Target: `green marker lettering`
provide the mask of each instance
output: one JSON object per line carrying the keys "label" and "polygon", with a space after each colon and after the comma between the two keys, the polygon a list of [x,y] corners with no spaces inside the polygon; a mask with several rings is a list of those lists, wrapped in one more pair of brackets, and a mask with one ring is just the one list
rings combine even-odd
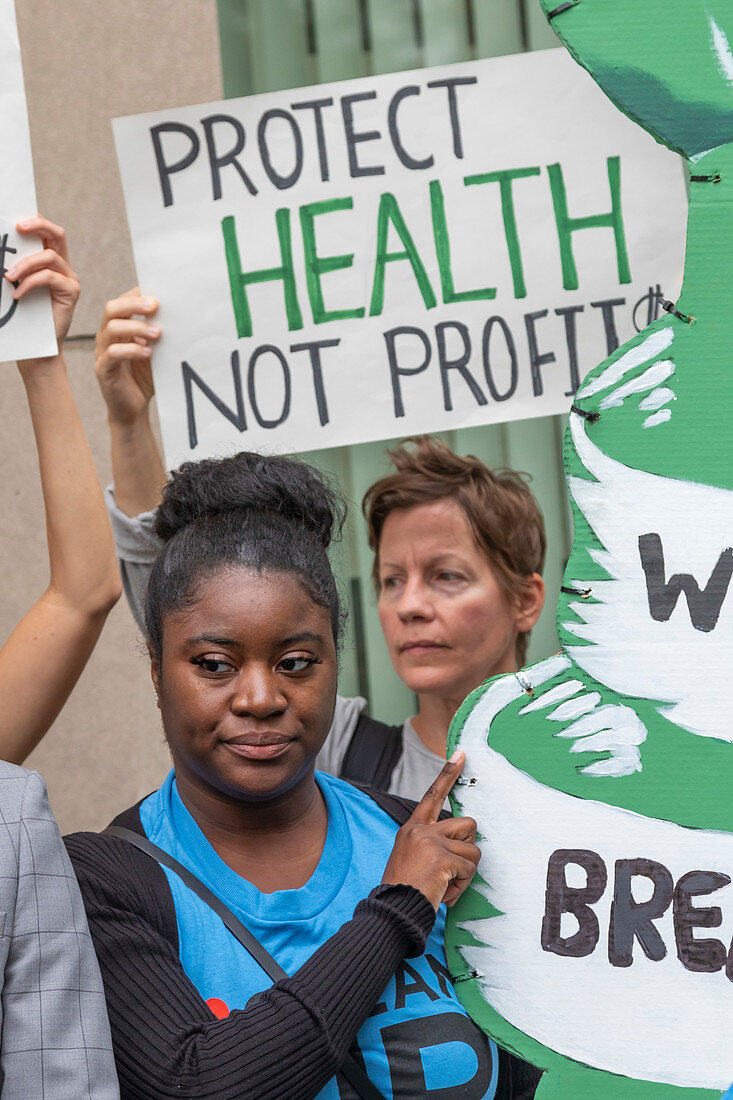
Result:
{"label": "green marker lettering", "polygon": [[307,204],[299,209],[304,248],[306,281],[314,323],[318,324],[328,321],[363,317],[366,311],[363,307],[348,309],[329,310],[325,308],[321,276],[327,273],[348,268],[353,265],[354,253],[334,256],[322,257],[317,254],[315,235],[315,217],[336,211],[353,209],[353,197],[344,197]]}
{"label": "green marker lettering", "polygon": [[[411,265],[426,308],[431,309],[436,306],[437,300],[427,273],[394,195],[390,193],[385,193],[381,195],[378,217],[377,240],[377,249],[374,278],[369,312],[371,316],[380,314],[383,310],[386,266],[390,262],[408,260]],[[405,249],[395,252],[388,252],[387,247],[390,225],[393,225]]]}
{"label": "green marker lettering", "polygon": [[439,180],[434,180],[429,183],[430,193],[433,231],[440,275],[443,300],[445,304],[460,302],[492,299],[496,297],[496,288],[485,288],[456,292],[451,265],[450,242],[445,211],[444,197]]}
{"label": "green marker lettering", "polygon": [[527,294],[514,202],[513,181],[540,175],[540,167],[528,167],[471,175],[464,178],[464,185],[468,186],[492,183],[499,183],[504,228],[513,281],[515,299],[524,298]]}
{"label": "green marker lettering", "polygon": [[565,182],[560,163],[548,166],[548,171],[559,241],[564,289],[577,291],[579,282],[572,244],[572,234],[577,231],[592,228],[609,228],[613,230],[616,248],[619,284],[631,283],[631,275],[624,227],[621,194],[621,180],[620,157],[614,156],[607,159],[608,178],[611,194],[612,208],[609,213],[574,219],[569,215]]}
{"label": "green marker lettering", "polygon": [[283,282],[285,306],[289,330],[294,331],[304,327],[298,300],[293,263],[290,221],[290,212],[286,207],[276,210],[276,224],[282,260],[281,266],[243,273],[234,217],[229,215],[222,220],[222,228],[232,303],[238,338],[249,337],[253,334],[252,318],[246,288],[250,284],[280,280]]}

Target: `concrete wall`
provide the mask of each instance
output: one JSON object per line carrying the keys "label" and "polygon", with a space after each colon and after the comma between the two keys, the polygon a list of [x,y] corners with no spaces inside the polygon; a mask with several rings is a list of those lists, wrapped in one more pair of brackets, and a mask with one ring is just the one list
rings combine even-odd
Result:
{"label": "concrete wall", "polygon": [[[102,480],[109,480],[107,430],[103,404],[93,377],[93,336],[105,301],[136,283],[110,126],[111,117],[218,99],[222,96],[216,5],[213,0],[16,0],[40,211],[67,228],[73,260],[83,285],[67,351],[72,383]],[[154,788],[169,767],[148,675],[148,664],[127,607],[121,602],[112,614],[89,665],[59,720],[27,763],[44,774],[62,831],[103,826],[112,816]],[[0,592],[0,639],[7,636],[15,622],[46,586],[48,575],[41,500],[31,428],[20,379],[13,365],[2,365],[0,513],[4,518],[0,550],[4,580]]]}

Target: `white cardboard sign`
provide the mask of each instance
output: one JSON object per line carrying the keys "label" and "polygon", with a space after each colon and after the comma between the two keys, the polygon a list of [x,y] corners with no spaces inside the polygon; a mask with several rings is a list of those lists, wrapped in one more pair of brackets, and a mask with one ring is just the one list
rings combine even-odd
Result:
{"label": "white cardboard sign", "polygon": [[161,301],[162,338],[155,352],[156,385],[168,464],[242,449],[289,452],[565,412],[585,372],[657,314],[660,294],[674,299],[681,283],[686,197],[680,161],[617,111],[564,50],[551,50],[268,94],[115,120],[115,134],[140,284]]}
{"label": "white cardboard sign", "polygon": [[3,274],[17,260],[40,249],[39,239],[19,235],[15,228],[16,222],[37,212],[28,121],[18,34],[13,0],[0,0],[0,117],[2,121],[3,151],[0,161],[0,361],[50,356],[56,353],[57,345],[49,294],[44,290],[37,290],[18,303],[12,297],[12,289]]}
{"label": "white cardboard sign", "polygon": [[[722,971],[702,976],[685,969],[677,956],[672,908],[655,925],[667,952],[659,963],[645,958],[640,950],[630,966],[610,963],[607,951],[615,861],[650,852],[677,882],[694,867],[712,868],[729,878],[733,875],[733,837],[719,832],[689,829],[589,800],[580,800],[543,786],[491,751],[480,777],[491,782],[490,841],[482,841],[484,875],[489,865],[493,885],[484,892],[503,915],[471,926],[471,932],[491,949],[464,948],[466,962],[481,971],[481,986],[494,1008],[513,1025],[547,1047],[588,1066],[634,1078],[690,1087],[724,1089],[733,1075],[733,1052],[726,1038],[726,1021],[730,1019],[730,981]],[[553,852],[574,848],[594,853],[609,870],[609,887],[594,909],[599,919],[598,947],[584,958],[569,960],[543,950],[538,933],[546,907],[546,879]],[[729,946],[733,932],[733,890],[726,886],[715,895],[723,915],[717,937]],[[582,868],[573,865],[571,870],[583,886]],[[635,881],[639,895],[650,882]]]}

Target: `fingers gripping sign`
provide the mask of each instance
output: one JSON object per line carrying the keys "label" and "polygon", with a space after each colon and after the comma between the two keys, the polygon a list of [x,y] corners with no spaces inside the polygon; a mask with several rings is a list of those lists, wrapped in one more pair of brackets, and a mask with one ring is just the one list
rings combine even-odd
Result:
{"label": "fingers gripping sign", "polygon": [[79,280],[69,260],[68,246],[64,229],[40,215],[36,215],[18,223],[15,228],[21,236],[33,236],[41,239],[42,249],[16,260],[4,273],[5,280],[13,285],[12,295],[16,304],[32,292],[42,288],[49,292],[52,307],[55,332],[58,344],[62,344],[68,332],[76,303],[80,292]]}
{"label": "fingers gripping sign", "polygon": [[112,421],[124,425],[134,424],[146,411],[154,391],[151,366],[152,347],[161,335],[161,328],[150,321],[158,309],[158,300],[144,295],[138,286],[107,303],[101,325],[96,337],[95,354],[95,371]]}
{"label": "fingers gripping sign", "polygon": [[95,346],[95,373],[107,408],[116,505],[130,517],[157,508],[167,479],[151,424],[150,407],[154,391],[152,357],[162,335],[162,329],[157,320],[158,300],[143,293],[140,287],[135,287],[106,304]]}
{"label": "fingers gripping sign", "polygon": [[465,760],[465,753],[458,751],[448,761],[398,833],[382,879],[382,883],[411,885],[422,892],[436,909],[442,902],[451,907],[473,879],[481,852],[475,843],[476,823],[472,818],[450,818],[439,820],[444,801],[460,774]]}

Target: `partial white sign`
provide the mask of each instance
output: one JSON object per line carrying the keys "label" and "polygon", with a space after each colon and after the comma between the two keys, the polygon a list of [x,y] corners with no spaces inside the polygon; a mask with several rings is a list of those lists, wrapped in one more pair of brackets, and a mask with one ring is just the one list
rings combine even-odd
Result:
{"label": "partial white sign", "polygon": [[140,284],[161,301],[162,338],[155,352],[156,384],[168,464],[243,449],[288,452],[565,412],[586,371],[658,314],[660,297],[674,298],[680,289],[686,197],[680,160],[619,113],[564,50],[553,50],[286,91],[116,120],[115,133]]}
{"label": "partial white sign", "polygon": [[0,117],[3,135],[3,150],[0,159],[0,361],[50,356],[56,353],[57,346],[49,293],[38,289],[18,303],[12,296],[12,287],[4,277],[6,271],[20,258],[39,250],[41,245],[38,239],[19,235],[15,228],[16,222],[37,213],[28,121],[19,42],[13,0],[0,0]]}
{"label": "partial white sign", "polygon": [[[729,1040],[733,971],[725,966],[726,955],[733,959],[733,835],[708,830],[692,829],[551,789],[517,768],[486,743],[495,714],[524,693],[515,677],[504,677],[482,697],[463,728],[459,745],[466,753],[465,773],[478,781],[460,788],[461,813],[476,818],[482,851],[478,888],[500,915],[465,922],[475,942],[459,949],[489,1004],[512,1025],[550,1049],[584,1065],[635,1079],[691,1088],[723,1090],[733,1077],[733,1048]],[[532,683],[537,688],[569,667],[567,659],[560,654],[532,668]],[[708,961],[717,952],[719,966]],[[528,705],[537,708],[540,697]]]}

